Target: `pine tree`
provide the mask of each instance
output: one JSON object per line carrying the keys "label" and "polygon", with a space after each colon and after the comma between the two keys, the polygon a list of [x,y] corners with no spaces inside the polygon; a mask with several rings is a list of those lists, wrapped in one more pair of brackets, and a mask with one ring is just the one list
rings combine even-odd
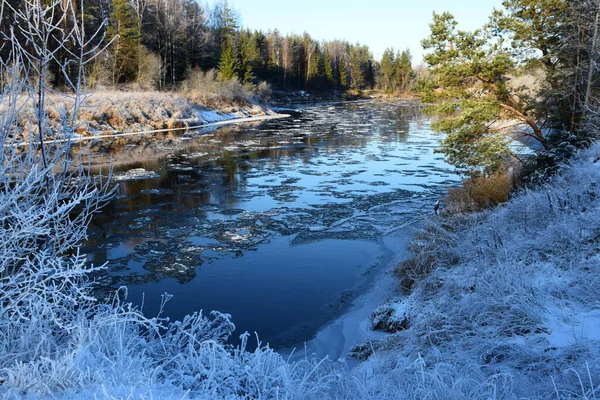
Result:
{"label": "pine tree", "polygon": [[[488,30],[478,30],[470,32],[457,29],[457,23],[450,13],[434,14],[434,20],[431,25],[431,35],[422,42],[424,48],[432,51],[424,57],[432,68],[432,72],[436,78],[439,87],[426,93],[424,100],[436,104],[430,109],[441,117],[432,125],[438,131],[446,135],[442,143],[441,151],[446,154],[448,161],[469,174],[492,173],[506,167],[508,157],[511,153],[509,142],[511,138],[518,134],[538,141],[542,146],[547,147],[547,141],[538,123],[529,116],[523,98],[507,85],[508,77],[515,69],[515,62],[500,41],[494,41]],[[511,133],[492,123],[504,118],[520,121],[526,126]]]}
{"label": "pine tree", "polygon": [[138,47],[140,44],[140,35],[134,12],[127,0],[112,0],[112,11],[110,15],[110,23],[107,32],[107,36],[115,39],[110,52],[111,56],[111,72],[113,85],[124,82],[130,82],[135,80],[138,69]]}

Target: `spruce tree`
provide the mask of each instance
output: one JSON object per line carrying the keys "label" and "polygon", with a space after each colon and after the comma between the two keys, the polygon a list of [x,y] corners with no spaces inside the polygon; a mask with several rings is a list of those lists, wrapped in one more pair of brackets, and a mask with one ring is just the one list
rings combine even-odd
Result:
{"label": "spruce tree", "polygon": [[393,48],[387,48],[383,54],[380,66],[381,82],[382,87],[385,92],[389,93],[393,93],[396,89],[395,80],[395,57]]}
{"label": "spruce tree", "polygon": [[218,66],[220,77],[223,80],[229,80],[237,78],[240,67],[237,52],[233,42],[229,42],[224,46]]}
{"label": "spruce tree", "polygon": [[324,69],[325,79],[328,86],[330,87],[334,86],[334,82],[335,82],[333,66],[331,55],[331,54],[328,48],[325,49],[324,58]]}
{"label": "spruce tree", "polygon": [[400,91],[405,92],[409,89],[412,72],[412,58],[409,50],[408,49],[398,53],[395,60],[394,69],[394,76],[396,85]]}
{"label": "spruce tree", "polygon": [[348,77],[346,65],[344,61],[342,61],[339,66],[340,82],[342,89],[348,89],[349,86],[348,81]]}
{"label": "spruce tree", "polygon": [[248,83],[254,80],[253,66],[257,64],[258,54],[256,43],[253,36],[250,31],[244,30],[239,33],[239,50],[238,54],[239,58],[239,62],[238,75],[241,82]]}

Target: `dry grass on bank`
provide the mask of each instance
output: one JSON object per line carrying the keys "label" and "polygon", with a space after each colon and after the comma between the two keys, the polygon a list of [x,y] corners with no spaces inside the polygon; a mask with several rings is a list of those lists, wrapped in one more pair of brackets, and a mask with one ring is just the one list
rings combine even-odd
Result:
{"label": "dry grass on bank", "polygon": [[194,70],[188,79],[181,84],[181,91],[185,96],[193,101],[204,105],[210,108],[214,108],[219,109],[233,105],[242,106],[246,106],[257,102],[262,103],[266,102],[271,98],[272,90],[269,84],[263,81],[257,85],[247,84],[243,84],[236,79],[222,80],[216,70],[203,71],[199,70]]}
{"label": "dry grass on bank", "polygon": [[[114,132],[132,132],[150,130],[179,128],[196,125],[224,118],[218,114],[234,114],[238,117],[260,115],[265,115],[265,111],[254,103],[253,92],[248,88],[241,89],[232,82],[222,82],[220,87],[205,90],[164,92],[158,91],[138,91],[132,92],[106,89],[96,90],[79,110],[75,133],[84,136],[89,136]],[[69,119],[73,109],[74,101],[61,95],[50,95],[47,100],[46,111],[51,132],[60,130],[65,120]],[[24,97],[20,103],[20,111],[17,118],[17,128],[22,136],[37,132],[37,118],[33,111],[33,100]],[[0,103],[0,112],[4,112],[3,105]]]}
{"label": "dry grass on bank", "polygon": [[516,179],[515,178],[516,173],[512,170],[505,172],[499,172],[487,177],[483,177],[469,178],[464,180],[461,187],[448,189],[447,204],[444,211],[449,214],[458,214],[483,210],[507,202],[514,188]]}
{"label": "dry grass on bank", "polygon": [[218,74],[216,70],[205,71],[195,70],[181,85],[181,91],[186,97],[195,102],[209,107],[218,109],[232,105],[244,106],[254,102],[256,96],[253,86],[240,83],[237,79],[225,80],[219,79]]}
{"label": "dry grass on bank", "polygon": [[[175,127],[183,120],[193,117],[193,104],[187,99],[175,93],[159,92],[129,92],[106,90],[98,90],[87,100],[79,110],[75,132],[81,135],[91,135],[99,133],[126,130],[161,129]],[[74,101],[61,95],[51,95],[47,98],[46,109],[47,121],[51,131],[60,130],[64,121],[69,118],[73,109]],[[21,110],[18,115],[17,126],[23,134],[37,131],[37,118],[32,111],[33,100],[24,98],[21,103]],[[0,104],[0,112],[3,110]]]}
{"label": "dry grass on bank", "polygon": [[[454,264],[456,257],[446,252],[450,238],[450,234],[454,229],[451,222],[439,225],[431,224],[426,228],[416,233],[414,238],[409,245],[409,251],[414,257],[403,261],[393,270],[400,282],[400,287],[404,293],[409,293],[416,282],[423,279],[443,264]],[[489,209],[501,204],[508,202],[516,184],[516,170],[512,169],[509,171],[499,172],[489,176],[464,179],[460,187],[449,188],[445,206],[441,214],[450,217],[459,217],[463,215]]]}

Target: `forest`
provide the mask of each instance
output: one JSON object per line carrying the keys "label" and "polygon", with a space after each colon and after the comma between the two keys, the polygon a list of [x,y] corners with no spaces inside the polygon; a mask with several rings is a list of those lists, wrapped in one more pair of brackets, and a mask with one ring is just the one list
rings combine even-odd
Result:
{"label": "forest", "polygon": [[[226,0],[217,3],[211,7],[202,5],[196,0],[79,0],[77,6],[85,22],[86,37],[94,36],[97,42],[109,43],[106,52],[85,67],[87,83],[91,88],[96,86],[164,90],[176,89],[196,71],[218,70],[218,78],[223,81],[235,79],[244,84],[259,84],[266,81],[275,90],[339,91],[372,89],[378,86],[390,93],[397,91],[403,92],[409,89],[414,80],[410,51],[395,52],[392,48],[386,51],[381,62],[375,60],[368,46],[341,40],[323,41],[311,37],[309,33],[283,35],[277,29],[266,32],[244,28],[239,24],[240,16],[231,8]],[[14,26],[14,11],[21,9],[23,0],[10,0],[4,13],[1,28],[5,36]],[[65,75],[59,72],[60,66],[54,62],[49,67],[54,87],[61,88],[65,86]],[[59,48],[58,43],[49,43],[50,47],[64,53],[77,50],[74,44],[69,48]],[[68,30],[73,18],[65,18],[61,23],[63,29]],[[76,65],[71,65],[72,75],[77,69]],[[4,47],[2,57],[9,50]]]}

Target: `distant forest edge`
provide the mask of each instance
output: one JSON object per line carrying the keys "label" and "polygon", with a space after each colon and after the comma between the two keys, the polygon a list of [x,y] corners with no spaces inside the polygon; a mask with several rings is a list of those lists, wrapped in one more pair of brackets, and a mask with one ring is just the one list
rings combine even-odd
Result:
{"label": "distant forest edge", "polygon": [[[242,84],[252,86],[260,92],[280,91],[341,92],[380,89],[390,94],[407,93],[414,84],[417,75],[411,65],[411,55],[409,51],[386,50],[381,61],[376,61],[368,46],[350,43],[344,40],[320,41],[313,38],[307,33],[282,35],[278,30],[264,32],[240,27],[239,17],[225,0],[213,6],[203,6],[196,0],[76,0],[78,10],[84,14],[86,36],[91,37],[100,30],[105,35],[97,35],[97,40],[109,43],[106,53],[85,67],[88,87],[105,87],[148,90],[171,90],[195,86],[194,77],[207,77],[222,82],[235,80]],[[11,6],[3,14],[0,29],[6,34],[15,27],[14,11],[22,8],[24,0],[7,0]],[[59,70],[60,66],[55,63],[49,66],[51,85],[58,89],[66,87],[65,76]],[[49,43],[59,52],[79,51],[75,48],[59,48],[58,43]],[[61,23],[67,31],[73,19],[66,18]],[[5,57],[10,48],[0,49],[0,56]],[[78,68],[72,65],[73,74],[77,74]],[[39,0],[49,4],[53,0]]]}

